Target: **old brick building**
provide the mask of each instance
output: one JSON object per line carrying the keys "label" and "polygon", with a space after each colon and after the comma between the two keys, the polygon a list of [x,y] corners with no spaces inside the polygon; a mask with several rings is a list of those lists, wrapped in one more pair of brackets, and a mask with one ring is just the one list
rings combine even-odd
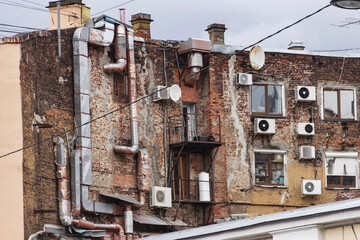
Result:
{"label": "old brick building", "polygon": [[[265,214],[357,197],[359,185],[359,169],[358,165],[359,137],[358,107],[360,62],[360,55],[336,55],[293,50],[265,50],[265,65],[256,71],[250,66],[249,51],[242,52],[235,46],[223,45],[225,26],[216,23],[208,27],[210,39],[217,39],[216,45],[207,40],[190,39],[184,42],[154,40],[150,38],[150,14],[135,14],[132,20],[135,32],[132,38],[133,28],[121,21],[105,16],[89,21],[86,27],[62,30],[62,55],[58,58],[56,31],[37,32],[21,37],[20,78],[21,82],[24,146],[32,146],[23,151],[24,211],[25,238],[34,235],[53,237],[57,234],[77,238],[108,236],[111,240],[126,235],[135,238],[168,231]],[[180,101],[178,87],[160,90],[175,83],[181,87]]]}

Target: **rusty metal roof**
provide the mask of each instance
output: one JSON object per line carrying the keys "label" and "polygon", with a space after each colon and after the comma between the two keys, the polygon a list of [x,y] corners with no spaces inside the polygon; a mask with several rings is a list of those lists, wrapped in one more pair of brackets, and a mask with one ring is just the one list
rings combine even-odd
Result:
{"label": "rusty metal roof", "polygon": [[182,226],[184,227],[188,225],[182,221],[178,219],[177,218],[174,222],[170,217],[160,218],[154,215],[140,215],[134,214],[133,217],[134,221],[139,223],[142,224],[154,225],[163,226]]}
{"label": "rusty metal roof", "polygon": [[100,195],[106,197],[122,201],[139,206],[142,206],[142,204],[138,201],[131,197],[127,195],[110,194],[100,193]]}

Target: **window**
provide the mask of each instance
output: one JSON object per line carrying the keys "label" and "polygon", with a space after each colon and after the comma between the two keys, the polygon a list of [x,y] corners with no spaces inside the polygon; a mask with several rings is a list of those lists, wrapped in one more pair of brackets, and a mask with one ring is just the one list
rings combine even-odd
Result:
{"label": "window", "polygon": [[355,102],[354,93],[355,93],[353,89],[324,89],[324,119],[343,120],[355,120]]}
{"label": "window", "polygon": [[185,141],[193,141],[193,139],[196,135],[196,123],[195,108],[195,104],[193,103],[183,103],[183,107],[184,125],[184,137]]}
{"label": "window", "polygon": [[264,115],[283,116],[283,96],[282,85],[252,85],[252,114],[257,115]]}
{"label": "window", "polygon": [[357,174],[358,170],[358,166],[357,153],[344,153],[338,152],[340,153],[326,153],[326,177],[327,187],[344,188],[357,188],[358,184],[357,185],[358,178]]}
{"label": "window", "polygon": [[255,183],[261,185],[285,185],[285,177],[286,179],[285,172],[285,151],[277,150],[256,149],[255,152]]}

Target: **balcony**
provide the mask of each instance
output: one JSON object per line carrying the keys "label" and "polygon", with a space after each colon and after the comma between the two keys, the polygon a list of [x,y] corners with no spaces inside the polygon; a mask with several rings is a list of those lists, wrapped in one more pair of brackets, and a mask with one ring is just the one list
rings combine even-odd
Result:
{"label": "balcony", "polygon": [[[211,179],[207,182],[202,182],[204,183],[208,183],[209,190],[208,193],[203,193],[206,195],[203,195],[200,199],[200,182],[201,181],[197,180],[176,179],[175,181],[171,181],[173,200],[173,201],[177,202],[190,203],[209,203],[213,202],[214,197],[213,196],[214,183]],[[206,196],[208,197],[203,197]]]}
{"label": "balcony", "polygon": [[221,125],[220,116],[218,115],[202,114],[187,113],[183,114],[169,117],[168,126],[168,132],[169,148],[185,148],[184,150],[208,149],[212,149],[218,147],[222,145],[221,140]]}

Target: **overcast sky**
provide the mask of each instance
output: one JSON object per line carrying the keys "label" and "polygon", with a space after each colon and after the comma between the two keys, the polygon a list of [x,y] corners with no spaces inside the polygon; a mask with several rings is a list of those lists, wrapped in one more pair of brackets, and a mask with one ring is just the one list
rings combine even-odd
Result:
{"label": "overcast sky", "polygon": [[[225,24],[228,29],[225,34],[225,44],[246,46],[276,31],[329,4],[329,0],[219,0],[135,0],[122,6],[126,9],[126,20],[130,20],[131,15],[141,12],[151,14],[152,19],[151,28],[152,38],[166,40],[185,40],[191,37],[208,39],[208,33],[204,31],[209,24],[216,23]],[[303,41],[307,50],[331,50],[355,48],[360,48],[360,24],[353,24],[346,27],[333,26],[345,24],[347,20],[360,19],[360,11],[340,9],[332,6],[301,23],[262,43],[261,47],[286,49],[289,43],[293,40]],[[40,28],[48,28],[49,16],[47,12],[4,5],[4,3],[17,3],[46,10],[49,1],[39,0],[0,0],[0,24],[9,24]],[[92,0],[82,0],[90,8],[92,14],[114,7],[129,0],[106,1]],[[118,7],[103,13],[107,15],[118,19],[119,13]],[[12,35],[1,31],[5,28],[0,25],[0,37]]]}

